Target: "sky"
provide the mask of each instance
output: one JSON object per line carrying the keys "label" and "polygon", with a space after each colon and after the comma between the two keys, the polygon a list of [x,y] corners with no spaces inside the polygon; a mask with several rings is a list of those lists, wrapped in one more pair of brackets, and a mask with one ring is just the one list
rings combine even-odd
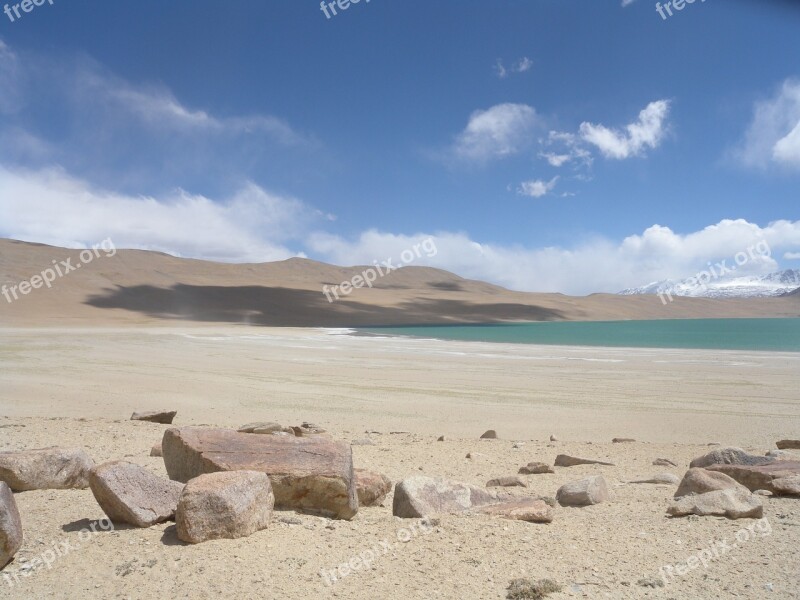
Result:
{"label": "sky", "polygon": [[771,250],[741,265],[737,274],[761,274],[800,265],[800,2],[773,0],[700,0],[677,7],[647,0],[364,0],[320,5],[317,0],[117,0],[37,0],[41,5],[0,2],[0,74],[0,237],[78,248],[111,238],[117,247],[149,249],[181,256],[229,262],[263,262],[301,256],[342,265],[373,264],[432,237],[438,252],[413,261],[519,290],[576,294],[613,292],[667,278],[683,278],[764,242]]}

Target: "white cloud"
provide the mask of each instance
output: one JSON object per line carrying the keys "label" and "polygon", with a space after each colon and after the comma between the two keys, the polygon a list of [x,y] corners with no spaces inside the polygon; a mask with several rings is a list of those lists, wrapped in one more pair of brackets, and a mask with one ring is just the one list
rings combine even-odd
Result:
{"label": "white cloud", "polygon": [[734,152],[735,157],[747,166],[763,168],[773,165],[794,169],[800,169],[800,79],[786,79],[772,98],[757,102],[754,107],[754,115],[742,142]]}
{"label": "white cloud", "polygon": [[[400,235],[370,230],[351,240],[328,234],[312,236],[307,245],[324,260],[344,265],[367,264],[393,256],[430,236],[434,238],[438,252],[435,257],[418,259],[414,264],[444,268],[465,277],[493,282],[516,290],[558,292],[576,294],[617,291],[663,279],[688,277],[707,267],[708,262],[726,259],[729,268],[736,254],[766,240],[775,254],[781,247],[797,247],[800,242],[800,221],[778,221],[763,227],[741,220],[725,220],[696,232],[679,234],[666,227],[654,225],[640,234],[629,236],[620,242],[598,237],[579,241],[568,247],[551,247],[531,248],[478,243],[464,233],[437,232]],[[745,266],[754,272],[765,273],[778,269],[778,265],[773,258],[766,256],[758,260],[750,260]]]}
{"label": "white cloud", "polygon": [[522,57],[513,63],[511,67],[507,69],[501,59],[498,58],[493,68],[497,77],[503,79],[512,74],[518,74],[527,72],[533,67],[533,61],[527,57]]}
{"label": "white cloud", "polygon": [[784,253],[783,258],[787,260],[800,260],[800,252],[788,252]]}
{"label": "white cloud", "polygon": [[621,7],[626,7],[634,3],[636,1],[634,0],[622,0],[621,5],[623,6]]}
{"label": "white cloud", "polygon": [[286,248],[286,244],[305,235],[306,228],[322,216],[297,200],[273,195],[253,184],[246,184],[234,195],[219,201],[178,190],[169,196],[161,198],[129,196],[94,188],[85,182],[70,176],[60,169],[11,172],[0,165],[0,236],[67,247],[83,247],[110,237],[118,247],[156,250],[180,256],[235,262],[258,262],[284,259],[298,254]]}
{"label": "white cloud", "polygon": [[518,189],[518,194],[538,198],[544,196],[554,189],[559,178],[558,175],[549,181],[539,180],[532,180],[521,183]]}
{"label": "white cloud", "polygon": [[451,150],[457,159],[480,162],[512,155],[520,151],[529,140],[529,134],[538,123],[539,119],[534,108],[524,104],[498,104],[484,111],[475,111],[471,116],[465,129],[457,138]]}
{"label": "white cloud", "polygon": [[584,141],[597,147],[605,157],[619,160],[642,155],[647,148],[654,149],[660,144],[665,134],[665,122],[669,113],[670,102],[666,100],[660,100],[651,103],[639,113],[639,117],[637,121],[626,126],[625,131],[614,130],[602,125],[597,125],[587,122],[582,123],[580,127],[580,136]]}

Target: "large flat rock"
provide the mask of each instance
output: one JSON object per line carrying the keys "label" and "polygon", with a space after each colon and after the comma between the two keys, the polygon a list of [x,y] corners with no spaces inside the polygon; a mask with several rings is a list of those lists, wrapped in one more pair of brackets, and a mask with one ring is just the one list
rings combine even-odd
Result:
{"label": "large flat rock", "polygon": [[275,508],[296,510],[341,519],[351,519],[358,511],[357,491],[352,462],[352,450],[349,444],[322,436],[297,437],[268,435],[255,435],[224,429],[186,427],[168,429],[164,434],[162,448],[165,465],[171,479],[186,482],[200,475],[222,471],[259,471],[269,475],[275,499]]}
{"label": "large flat rock", "polygon": [[484,489],[464,483],[420,475],[416,475],[405,479],[396,484],[393,505],[393,514],[398,517],[405,518],[419,518],[441,514],[457,513],[484,506],[497,502],[496,498]]}
{"label": "large flat rock", "polygon": [[0,452],[0,481],[4,481],[15,492],[46,489],[84,489],[88,487],[88,475],[94,464],[91,458],[81,449],[50,447],[51,448],[38,449],[15,452]]}
{"label": "large flat rock", "polygon": [[739,448],[732,447],[717,449],[691,461],[690,468],[706,468],[715,464],[754,465],[759,465],[769,463],[772,459],[767,457],[752,455]]}
{"label": "large flat rock", "polygon": [[136,464],[123,461],[112,461],[97,466],[90,473],[90,485],[93,495],[104,512],[114,523],[124,523],[139,527],[147,527],[173,519],[176,511],[179,497],[184,487],[182,483],[165,479]]}
{"label": "large flat rock", "polygon": [[800,475],[800,461],[793,461],[781,460],[762,465],[742,465],[722,464],[708,466],[708,470],[724,473],[752,491],[764,489],[774,493],[778,492],[773,485],[773,480]]}

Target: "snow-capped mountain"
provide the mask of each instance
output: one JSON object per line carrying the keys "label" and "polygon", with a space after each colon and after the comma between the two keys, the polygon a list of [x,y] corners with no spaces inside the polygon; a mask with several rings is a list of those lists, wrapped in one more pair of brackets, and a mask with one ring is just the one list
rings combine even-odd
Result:
{"label": "snow-capped mountain", "polygon": [[800,289],[800,269],[790,269],[759,276],[748,276],[717,278],[713,278],[704,285],[698,284],[693,278],[681,280],[666,280],[654,282],[638,288],[629,288],[618,293],[622,295],[659,294],[677,296],[721,298],[764,297],[778,296],[790,293]]}

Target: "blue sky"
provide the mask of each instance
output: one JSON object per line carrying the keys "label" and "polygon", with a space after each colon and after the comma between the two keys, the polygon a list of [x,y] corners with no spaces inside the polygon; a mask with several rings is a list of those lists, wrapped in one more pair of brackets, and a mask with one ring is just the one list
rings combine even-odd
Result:
{"label": "blue sky", "polygon": [[393,255],[432,235],[439,253],[417,261],[517,289],[579,294],[620,289],[668,277],[684,277],[766,239],[772,254],[741,267],[757,273],[800,266],[800,35],[800,6],[791,1],[698,0],[663,20],[653,2],[553,0],[485,1],[362,0],[328,19],[315,1],[291,0],[66,2],[47,2],[16,19],[0,13],[0,236],[78,247],[111,237],[117,245],[232,262],[274,260],[299,255],[340,264],[367,264]]}

